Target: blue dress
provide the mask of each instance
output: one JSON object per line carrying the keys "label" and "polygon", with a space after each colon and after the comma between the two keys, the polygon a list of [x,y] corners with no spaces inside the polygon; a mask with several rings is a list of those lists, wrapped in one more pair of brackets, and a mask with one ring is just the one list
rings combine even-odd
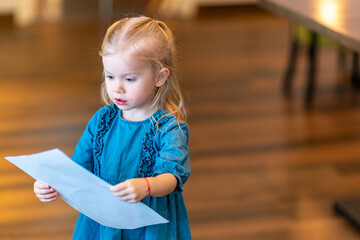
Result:
{"label": "blue dress", "polygon": [[[110,228],[100,224],[80,213],[74,230],[73,239],[90,240],[130,239],[135,240],[184,240],[191,239],[188,217],[182,193],[184,184],[190,175],[190,167],[188,142],[189,134],[187,125],[183,122],[177,123],[175,117],[171,115],[164,116],[167,112],[161,108],[152,117],[143,121],[133,122],[122,119],[120,109],[114,105],[108,105],[97,111],[88,124],[75,149],[72,159],[110,184],[114,185],[131,178],[150,177],[165,173],[171,173],[179,180],[176,189],[170,194],[163,197],[145,197],[142,202],[170,221],[169,223],[153,225],[129,230]],[[154,122],[158,120],[158,128]]]}

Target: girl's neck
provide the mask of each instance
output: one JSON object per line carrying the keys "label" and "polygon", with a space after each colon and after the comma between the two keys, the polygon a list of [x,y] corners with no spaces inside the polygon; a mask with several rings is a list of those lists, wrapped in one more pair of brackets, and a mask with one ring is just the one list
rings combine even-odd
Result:
{"label": "girl's neck", "polygon": [[138,121],[143,121],[151,117],[159,108],[155,108],[157,109],[150,110],[144,113],[138,113],[130,111],[121,111],[121,116],[124,120],[137,122]]}

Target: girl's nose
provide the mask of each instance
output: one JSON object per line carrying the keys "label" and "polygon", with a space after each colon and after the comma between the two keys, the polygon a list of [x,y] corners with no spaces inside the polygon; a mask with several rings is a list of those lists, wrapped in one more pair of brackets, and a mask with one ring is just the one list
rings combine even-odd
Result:
{"label": "girl's nose", "polygon": [[125,92],[125,90],[123,84],[121,80],[117,80],[114,86],[114,91],[117,92],[121,92],[121,93]]}

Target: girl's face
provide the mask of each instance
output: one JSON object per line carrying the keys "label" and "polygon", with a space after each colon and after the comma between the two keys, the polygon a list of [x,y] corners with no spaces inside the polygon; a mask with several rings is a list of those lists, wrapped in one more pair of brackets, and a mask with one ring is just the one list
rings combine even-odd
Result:
{"label": "girl's face", "polygon": [[116,104],[118,108],[122,110],[122,118],[132,121],[140,121],[146,119],[151,116],[154,112],[149,112],[152,101],[156,92],[156,88],[162,85],[159,74],[154,74],[149,66],[147,65],[145,60],[128,54],[115,54],[102,57],[107,92],[111,100]]}

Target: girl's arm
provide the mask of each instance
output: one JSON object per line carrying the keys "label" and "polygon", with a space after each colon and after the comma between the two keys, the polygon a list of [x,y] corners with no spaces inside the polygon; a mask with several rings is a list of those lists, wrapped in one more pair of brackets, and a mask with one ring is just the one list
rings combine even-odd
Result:
{"label": "girl's arm", "polygon": [[133,203],[138,202],[149,195],[159,197],[165,196],[173,192],[177,184],[177,179],[173,174],[169,173],[165,173],[159,175],[155,177],[139,178],[130,179],[118,184],[111,187],[110,189],[116,197],[117,197],[121,200]]}

